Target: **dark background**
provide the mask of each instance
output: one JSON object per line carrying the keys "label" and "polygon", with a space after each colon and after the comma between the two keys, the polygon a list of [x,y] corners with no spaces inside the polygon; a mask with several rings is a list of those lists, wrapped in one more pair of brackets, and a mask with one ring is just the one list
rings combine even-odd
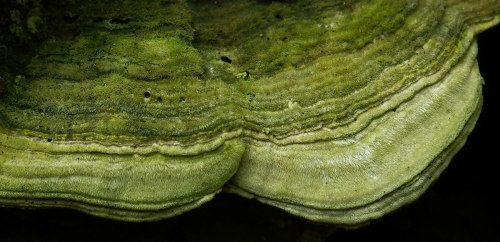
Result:
{"label": "dark background", "polygon": [[203,241],[339,241],[376,240],[381,239],[387,241],[500,241],[498,199],[494,198],[498,190],[500,173],[497,169],[499,147],[498,134],[499,118],[496,114],[499,102],[500,60],[500,25],[483,33],[479,38],[479,54],[478,59],[481,73],[485,79],[484,92],[484,107],[476,127],[463,148],[455,157],[448,168],[423,196],[414,203],[356,230],[339,228],[331,225],[315,224],[252,200],[226,194],[220,194],[212,201],[194,210],[173,218],[156,222],[138,223],[119,222],[90,216],[76,211],[64,209],[23,210],[12,208],[0,208],[0,241]]}

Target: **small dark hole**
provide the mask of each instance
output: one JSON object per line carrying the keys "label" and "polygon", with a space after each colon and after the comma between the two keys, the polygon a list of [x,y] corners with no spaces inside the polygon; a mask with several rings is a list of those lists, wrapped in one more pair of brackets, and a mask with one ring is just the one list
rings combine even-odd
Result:
{"label": "small dark hole", "polygon": [[184,97],[180,97],[179,100],[181,102],[183,102],[187,99]]}
{"label": "small dark hole", "polygon": [[396,112],[398,110],[395,108],[391,110],[394,112]]}
{"label": "small dark hole", "polygon": [[282,41],[287,41],[288,39],[288,37],[286,36],[282,38]]}
{"label": "small dark hole", "polygon": [[126,24],[130,22],[130,19],[129,18],[121,19],[117,18],[115,19],[111,19],[109,22],[112,24]]}
{"label": "small dark hole", "polygon": [[220,59],[225,62],[231,64],[232,62],[232,60],[226,56],[221,56]]}
{"label": "small dark hole", "polygon": [[6,91],[6,83],[4,82],[2,77],[0,75],[0,95],[4,94]]}
{"label": "small dark hole", "polygon": [[144,91],[144,96],[145,98],[149,98],[151,96],[150,92],[146,91],[145,93]]}
{"label": "small dark hole", "polygon": [[275,17],[276,18],[282,20],[283,18],[280,14],[276,14]]}
{"label": "small dark hole", "polygon": [[101,17],[95,17],[97,18],[93,18],[93,21],[97,23],[97,22],[101,22],[105,19]]}
{"label": "small dark hole", "polygon": [[67,23],[74,23],[79,17],[79,15],[75,15],[73,16],[63,16],[63,20]]}
{"label": "small dark hole", "polygon": [[245,75],[246,73],[245,78],[248,78],[250,74],[249,75],[249,71],[245,71]]}
{"label": "small dark hole", "polygon": [[48,142],[52,142],[52,138],[48,138],[47,141]]}
{"label": "small dark hole", "polygon": [[157,100],[158,102],[162,102],[162,100],[163,102],[162,97],[158,97]]}

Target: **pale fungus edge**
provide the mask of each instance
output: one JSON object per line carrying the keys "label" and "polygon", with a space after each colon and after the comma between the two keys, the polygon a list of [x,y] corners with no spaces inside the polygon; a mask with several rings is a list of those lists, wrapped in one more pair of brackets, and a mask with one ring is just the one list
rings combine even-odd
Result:
{"label": "pale fungus edge", "polygon": [[[290,196],[280,197],[276,199],[275,194],[271,195],[267,191],[263,193],[258,189],[238,186],[238,174],[225,188],[225,192],[235,193],[247,198],[255,198],[264,203],[272,205],[299,216],[316,221],[340,224],[355,225],[363,224],[370,220],[378,218],[399,208],[417,199],[440,174],[446,167],[454,155],[464,144],[468,135],[472,130],[479,115],[482,103],[482,97],[480,93],[482,80],[475,62],[476,57],[474,52],[472,59],[468,57],[469,61],[474,61],[474,65],[471,71],[471,79],[475,80],[479,91],[475,93],[479,99],[473,112],[468,112],[470,117],[462,119],[467,122],[463,128],[448,147],[443,150],[436,158],[430,160],[427,166],[418,174],[414,177],[409,176],[406,181],[394,190],[376,199],[360,205],[337,210],[324,208],[330,206],[326,200],[326,205],[322,206],[317,203],[315,204],[304,205],[304,202],[297,202],[297,200],[290,200]],[[468,26],[468,31],[472,32],[472,35],[476,35],[488,28],[500,23],[500,17],[497,10],[496,16],[485,18],[480,21]],[[471,48],[475,53],[476,45],[476,41],[474,40]],[[313,193],[316,191],[305,191],[303,193]],[[464,91],[470,91],[466,87]],[[459,99],[457,102],[464,101]]]}
{"label": "pale fungus edge", "polygon": [[[170,201],[158,206],[138,206],[138,204],[128,205],[124,203],[110,203],[104,200],[102,201],[94,200],[90,202],[88,207],[85,203],[85,197],[76,198],[78,196],[71,195],[67,198],[76,199],[69,202],[63,202],[58,205],[55,202],[43,203],[39,206],[53,206],[70,207],[100,216],[113,218],[123,220],[135,220],[135,221],[160,219],[164,217],[170,217],[198,206],[202,202],[208,201],[220,188],[222,180],[227,179],[236,171],[240,158],[244,151],[242,142],[248,142],[244,145],[251,146],[260,142],[246,138],[242,141],[233,139],[238,139],[242,136],[265,137],[266,140],[272,139],[263,133],[252,134],[251,131],[239,130],[230,132],[227,137],[222,138],[218,137],[201,144],[196,144],[192,146],[183,146],[151,142],[145,145],[136,148],[133,141],[129,145],[103,141],[102,144],[98,142],[67,143],[54,140],[48,143],[45,140],[31,137],[14,137],[17,141],[12,144],[18,145],[16,149],[27,149],[27,152],[37,153],[36,150],[41,151],[47,155],[65,154],[65,151],[73,151],[86,156],[116,154],[120,156],[114,162],[126,161],[121,155],[128,155],[136,157],[145,156],[170,156],[175,160],[179,156],[208,155],[228,143],[236,142],[239,148],[236,148],[232,157],[226,164],[228,166],[224,173],[224,177],[219,183],[219,188],[215,188],[205,189],[202,195],[199,194],[186,200]],[[373,218],[378,217],[402,204],[407,203],[423,192],[430,182],[427,182],[422,188],[418,188],[409,195],[399,198],[401,202],[393,203],[398,206],[390,206],[368,215],[364,212],[360,212],[356,214],[344,215],[350,218],[343,221],[341,219],[335,220],[336,215],[326,214],[328,215],[315,214],[318,210],[309,208],[316,206],[307,201],[302,205],[298,202],[290,202],[285,198],[282,202],[262,197],[258,199],[266,203],[281,207],[290,212],[314,220],[339,223],[357,223],[361,221]],[[273,140],[276,144],[280,144],[290,148],[295,143],[301,143],[309,139],[303,139],[304,135],[300,134],[296,136],[291,136],[290,140]],[[469,128],[464,130],[454,142],[457,142],[457,148],[453,148],[449,155],[442,159],[447,162],[442,162],[443,165],[447,164],[452,155],[464,142],[459,142],[459,138],[466,133],[470,132]],[[376,203],[387,195],[380,196],[380,194],[358,201],[358,205],[363,203],[372,204]],[[477,33],[498,22],[500,18],[497,16],[489,23],[482,25],[475,25],[474,33]],[[15,198],[18,194],[11,193],[9,196],[13,197],[10,204],[15,204],[12,201],[16,201],[23,205],[22,201]],[[405,191],[404,186],[406,185],[402,185],[393,193],[399,196],[405,192],[397,193],[400,191]],[[0,144],[12,138],[2,134],[0,138]],[[404,179],[405,184],[412,184],[413,178],[409,176]],[[435,158],[428,167],[432,167],[439,159]],[[435,169],[440,172],[434,172],[433,179],[440,173],[441,169]],[[61,195],[50,194],[48,197],[53,198]],[[317,141],[314,137],[308,141],[313,143]],[[327,135],[324,139],[327,141],[332,137]],[[133,210],[133,212],[124,212],[127,208]],[[2,168],[0,165],[0,178],[2,175]],[[183,162],[174,162],[171,164],[179,164]],[[149,211],[157,209],[158,213]],[[8,200],[1,203],[9,204]],[[476,116],[472,115],[470,121]],[[385,111],[380,114],[385,116]],[[246,195],[243,191],[239,194]],[[78,203],[77,199],[83,201]],[[424,168],[425,171],[431,168]],[[293,108],[293,103],[289,107]],[[9,149],[13,147],[3,147]],[[425,173],[421,175],[425,178]],[[44,196],[40,194],[40,199]],[[30,206],[27,202],[25,206]],[[153,170],[151,174],[156,173]],[[361,205],[357,207],[362,207],[365,205]],[[375,119],[374,123],[378,123]],[[4,197],[4,193],[0,196]],[[92,207],[94,203],[95,208]],[[168,207],[172,209],[165,209]]]}
{"label": "pale fungus edge", "polygon": [[160,154],[144,155],[123,155],[119,156],[100,153],[85,153],[55,154],[13,149],[0,145],[2,156],[11,158],[0,162],[0,195],[3,205],[25,207],[69,207],[100,216],[132,221],[155,220],[176,215],[196,207],[212,198],[237,170],[244,147],[241,141],[232,139],[214,151],[192,157],[167,156]]}
{"label": "pale fungus edge", "polygon": [[[317,156],[322,151],[298,146],[302,155],[288,156],[286,151],[276,151],[272,153],[281,159],[277,164],[270,164],[268,158],[257,159],[261,164],[257,165],[255,160],[248,164],[243,161],[237,174],[226,187],[227,192],[236,193],[248,198],[255,197],[260,201],[280,208],[299,216],[318,221],[345,224],[358,224],[381,216],[415,200],[439,175],[454,155],[463,145],[467,136],[472,130],[480,112],[482,98],[481,93],[482,78],[479,74],[475,58],[477,44],[473,42],[468,55],[451,73],[445,80],[426,88],[413,99],[403,104],[400,111],[408,116],[402,119],[389,115],[370,124],[371,128],[386,130],[390,133],[393,128],[398,126],[398,120],[421,120],[401,132],[407,137],[418,137],[416,133],[429,134],[427,138],[420,137],[407,144],[412,138],[404,138],[397,141],[382,132],[368,132],[362,135],[369,137],[374,136],[373,140],[391,140],[398,143],[394,146],[405,145],[391,149],[372,147],[370,154],[352,154],[338,155],[332,148],[331,155],[326,150],[323,161],[318,160],[318,167],[309,166],[303,162],[313,155]],[[254,142],[247,149],[244,158],[253,153],[262,154],[270,151],[270,145],[263,142]],[[419,110],[419,106],[433,106],[437,109],[412,115],[412,110]],[[287,174],[294,173],[293,179],[286,179],[282,177],[286,170]],[[401,173],[401,167],[410,169],[408,173]],[[411,157],[405,159],[405,153]],[[332,157],[338,157],[336,163]],[[356,175],[350,170],[356,169]],[[454,115],[449,115],[451,109]],[[435,123],[436,118],[441,121]],[[339,173],[342,177],[336,178]]]}

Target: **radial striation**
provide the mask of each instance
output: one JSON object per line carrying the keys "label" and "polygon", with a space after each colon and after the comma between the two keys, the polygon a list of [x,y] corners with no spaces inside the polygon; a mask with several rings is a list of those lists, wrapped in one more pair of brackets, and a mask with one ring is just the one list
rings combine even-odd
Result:
{"label": "radial striation", "polygon": [[50,37],[36,47],[35,54],[19,75],[8,80],[0,101],[0,204],[6,206],[35,207],[68,207],[104,217],[134,221],[153,220],[173,216],[196,207],[209,200],[222,189],[264,202],[311,220],[345,224],[358,224],[383,215],[416,199],[443,170],[471,132],[480,110],[482,80],[476,64],[476,35],[500,21],[500,2],[495,0],[465,1],[406,0],[348,1],[182,1],[95,1],[78,4],[47,1],[44,14],[53,30]]}

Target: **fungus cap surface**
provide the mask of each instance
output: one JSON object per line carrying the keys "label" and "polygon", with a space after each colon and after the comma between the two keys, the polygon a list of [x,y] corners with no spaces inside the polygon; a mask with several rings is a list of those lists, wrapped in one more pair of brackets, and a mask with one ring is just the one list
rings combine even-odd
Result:
{"label": "fungus cap surface", "polygon": [[[0,204],[7,206],[38,207],[69,207],[104,217],[132,221],[153,220],[173,216],[196,207],[209,200],[222,189],[261,201],[312,220],[346,224],[358,224],[383,215],[416,199],[443,170],[471,132],[482,105],[481,90],[482,80],[476,64],[476,35],[500,21],[500,2],[492,0],[472,1],[327,1],[221,1],[172,1],[89,1],[74,6],[71,21],[55,23],[55,34],[38,46],[23,73],[9,81],[0,100]],[[47,19],[57,19],[60,12],[47,10]]]}

